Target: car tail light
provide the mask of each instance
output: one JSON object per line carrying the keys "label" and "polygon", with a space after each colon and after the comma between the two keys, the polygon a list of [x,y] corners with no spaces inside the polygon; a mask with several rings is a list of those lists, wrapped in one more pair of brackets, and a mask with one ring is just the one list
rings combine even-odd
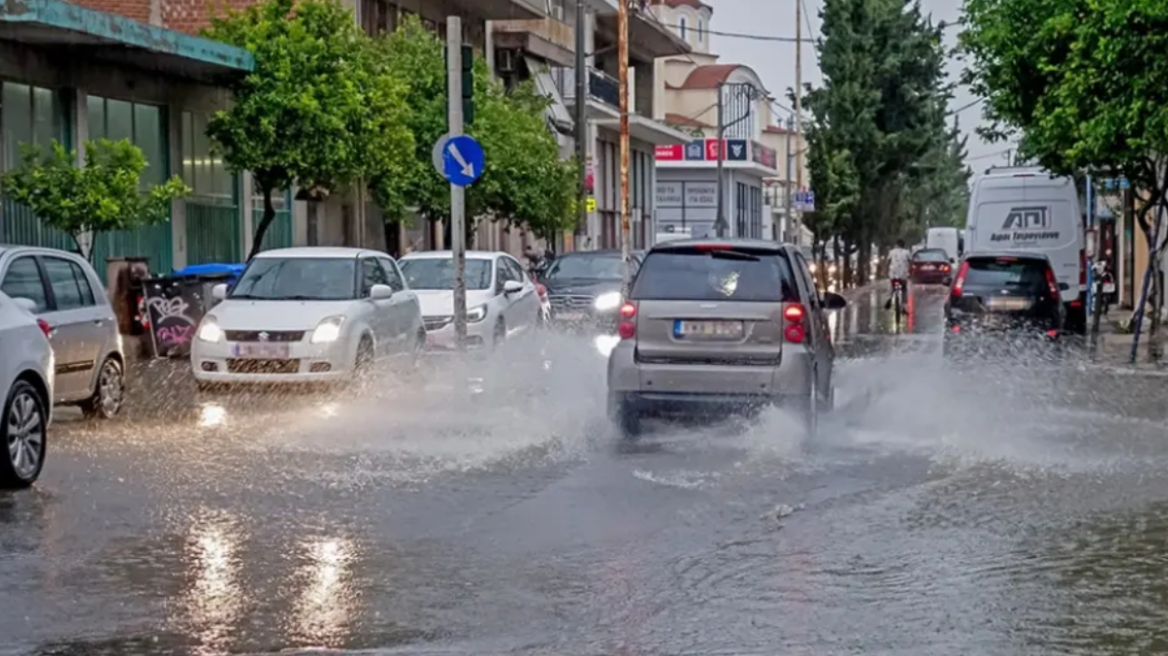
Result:
{"label": "car tail light", "polygon": [[783,312],[784,318],[788,323],[784,331],[784,336],[789,342],[796,343],[802,343],[805,338],[805,328],[803,324],[806,315],[804,307],[800,304],[789,304],[784,307]]}
{"label": "car tail light", "polygon": [[715,251],[732,250],[733,246],[728,244],[696,244],[693,248],[699,251]]}
{"label": "car tail light", "polygon": [[950,265],[944,263],[941,267],[941,271],[944,273],[948,273],[952,270],[951,269]]}
{"label": "car tail light", "polygon": [[1051,296],[1055,301],[1060,300],[1060,296],[1059,287],[1053,271],[1053,270],[1047,267],[1045,274]]}
{"label": "car tail light", "polygon": [[961,267],[951,287],[951,295],[956,298],[959,298],[962,294],[964,282],[969,268],[969,263],[967,261],[962,263]]}
{"label": "car tail light", "polygon": [[637,309],[636,305],[631,302],[626,302],[620,308],[619,313],[620,321],[618,325],[618,333],[621,339],[632,339],[635,335],[636,331],[635,320]]}
{"label": "car tail light", "polygon": [[51,336],[52,330],[52,326],[48,322],[43,319],[38,318],[36,322],[38,326],[42,331],[47,338]]}

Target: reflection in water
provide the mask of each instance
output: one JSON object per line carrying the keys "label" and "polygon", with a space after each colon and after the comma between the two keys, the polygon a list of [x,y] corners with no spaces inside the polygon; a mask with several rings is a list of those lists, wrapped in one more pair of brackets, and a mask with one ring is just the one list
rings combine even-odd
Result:
{"label": "reflection in water", "polygon": [[610,356],[612,352],[620,341],[620,337],[616,335],[599,335],[594,338],[594,346],[599,353],[606,358]]}
{"label": "reflection in water", "polygon": [[319,406],[321,416],[325,418],[332,418],[337,416],[339,412],[338,405],[334,402],[326,402]]}
{"label": "reflection in water", "polygon": [[227,411],[223,406],[216,403],[204,403],[201,408],[199,425],[202,427],[216,427],[225,425],[227,420]]}
{"label": "reflection in water", "polygon": [[192,580],[182,604],[188,613],[189,628],[202,646],[202,653],[223,653],[228,647],[243,608],[244,598],[239,579],[240,560],[238,555],[240,540],[233,522],[228,518],[218,517],[193,527],[187,541],[185,552],[189,575]]}
{"label": "reflection in water", "polygon": [[335,539],[317,539],[307,544],[306,563],[300,574],[304,588],[297,602],[292,630],[295,641],[318,647],[335,648],[342,646],[349,634],[349,622],[357,603],[357,595],[351,584],[351,564],[354,558],[354,549],[350,540]]}

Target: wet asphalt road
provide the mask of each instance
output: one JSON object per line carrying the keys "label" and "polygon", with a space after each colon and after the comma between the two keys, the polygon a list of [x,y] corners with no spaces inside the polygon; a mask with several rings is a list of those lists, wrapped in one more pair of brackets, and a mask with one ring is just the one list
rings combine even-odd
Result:
{"label": "wet asphalt road", "polygon": [[514,365],[493,364],[478,395],[466,387],[464,372],[443,370],[353,395],[197,396],[183,375],[139,377],[139,398],[118,423],[86,424],[61,414],[42,481],[34,490],[0,497],[0,654],[255,654],[327,648],[385,654],[717,655],[790,654],[1168,654],[1168,496],[1167,386],[1161,378],[1116,375],[1071,361],[955,371],[939,357],[941,290],[916,290],[910,319],[896,327],[875,296],[863,296],[832,320],[839,349],[836,414],[816,440],[804,440],[792,419],[776,412],[753,424],[660,428],[636,445],[621,447],[603,419],[603,358],[586,342],[553,343],[550,372],[534,348],[523,348]]}

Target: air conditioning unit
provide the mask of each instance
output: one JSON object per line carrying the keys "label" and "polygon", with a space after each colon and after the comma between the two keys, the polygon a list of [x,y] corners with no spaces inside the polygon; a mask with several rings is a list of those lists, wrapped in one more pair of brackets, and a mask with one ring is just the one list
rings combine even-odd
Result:
{"label": "air conditioning unit", "polygon": [[496,64],[498,72],[503,73],[511,73],[515,72],[515,54],[513,50],[504,49],[498,52]]}

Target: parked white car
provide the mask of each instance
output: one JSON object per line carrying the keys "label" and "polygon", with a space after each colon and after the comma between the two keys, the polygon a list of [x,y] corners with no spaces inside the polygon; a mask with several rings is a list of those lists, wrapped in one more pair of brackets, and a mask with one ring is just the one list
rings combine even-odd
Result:
{"label": "parked white car", "polygon": [[125,396],[125,358],[117,321],[100,279],[88,261],[74,254],[54,249],[18,246],[0,246],[0,290],[13,299],[26,299],[32,303],[36,317],[47,322],[56,364],[55,404],[78,404],[87,417],[111,419],[121,411]]}
{"label": "parked white car", "polygon": [[274,249],[260,253],[248,266],[230,291],[225,284],[214,287],[213,294],[219,301],[200,323],[191,350],[192,373],[201,386],[226,383],[282,383],[347,381],[364,372],[378,359],[391,359],[412,365],[423,351],[426,338],[417,295],[406,286],[399,267],[387,253],[364,249],[324,247]]}
{"label": "parked white car", "polygon": [[34,484],[43,469],[48,427],[51,420],[54,379],[54,355],[48,337],[49,328],[45,319],[36,319],[31,312],[36,308],[30,300],[15,300],[0,291],[0,393],[3,404],[0,408],[0,443],[6,446],[5,457],[0,457],[0,488],[21,488]]}
{"label": "parked white car", "polygon": [[[466,256],[467,314],[468,318],[467,344],[470,349],[492,349],[507,339],[531,331],[539,326],[543,308],[534,282],[515,258],[505,252],[467,251]],[[427,348],[437,351],[452,351],[455,347],[453,287],[454,279],[453,255],[451,251],[419,251],[401,258],[402,270],[410,287],[419,295],[427,335]]]}

